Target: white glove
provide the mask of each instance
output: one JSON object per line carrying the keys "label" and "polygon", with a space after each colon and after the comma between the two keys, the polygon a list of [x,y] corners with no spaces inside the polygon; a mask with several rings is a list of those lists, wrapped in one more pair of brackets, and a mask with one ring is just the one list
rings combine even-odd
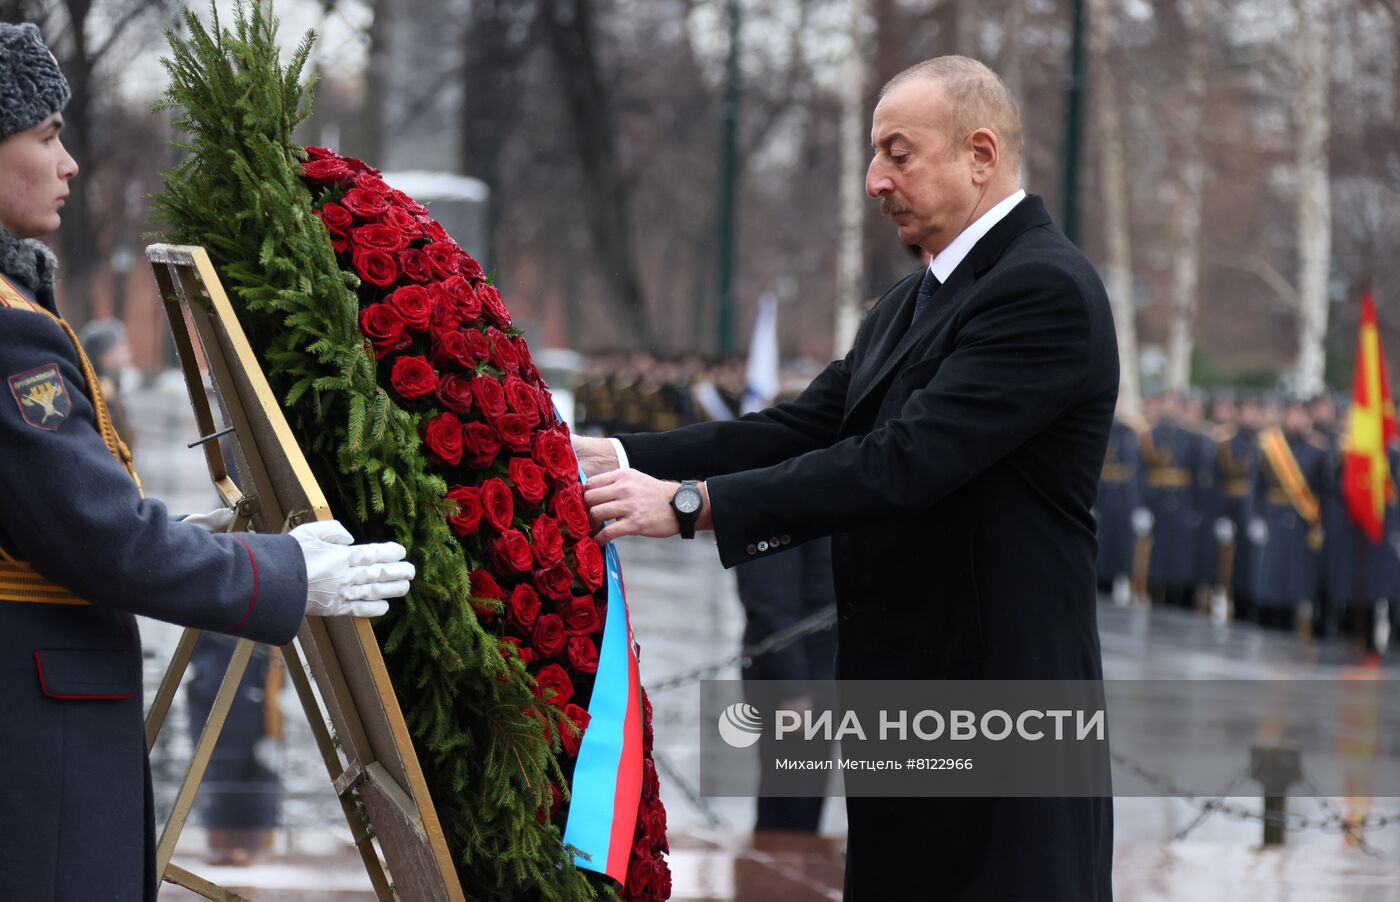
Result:
{"label": "white glove", "polygon": [[394,542],[354,545],[352,537],[337,520],[310,522],[292,529],[290,533],[300,544],[305,559],[308,581],[308,598],[307,615],[376,617],[387,613],[389,606],[385,599],[400,597],[407,593],[416,571],[412,563],[404,561],[406,552],[403,546]]}
{"label": "white glove", "polygon": [[1145,537],[1151,533],[1154,523],[1154,517],[1151,511],[1144,507],[1138,507],[1132,512],[1131,519],[1132,528],[1136,536],[1140,537]]}
{"label": "white glove", "polygon": [[235,520],[236,512],[229,508],[220,508],[204,514],[194,514],[183,517],[179,522],[197,526],[209,533],[226,533]]}
{"label": "white glove", "polygon": [[1269,533],[1267,523],[1263,518],[1254,518],[1249,522],[1247,533],[1251,542],[1256,545],[1263,545],[1267,542]]}
{"label": "white glove", "polygon": [[1220,517],[1215,520],[1214,525],[1214,534],[1218,545],[1224,545],[1232,543],[1235,537],[1235,526],[1232,520],[1226,517]]}

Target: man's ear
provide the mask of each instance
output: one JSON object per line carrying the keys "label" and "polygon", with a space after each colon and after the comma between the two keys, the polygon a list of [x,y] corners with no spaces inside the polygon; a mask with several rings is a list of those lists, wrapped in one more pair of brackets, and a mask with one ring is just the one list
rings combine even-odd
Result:
{"label": "man's ear", "polygon": [[972,172],[974,183],[980,185],[990,181],[995,174],[999,161],[999,146],[997,136],[989,129],[984,127],[977,129],[968,136],[967,144],[972,154]]}

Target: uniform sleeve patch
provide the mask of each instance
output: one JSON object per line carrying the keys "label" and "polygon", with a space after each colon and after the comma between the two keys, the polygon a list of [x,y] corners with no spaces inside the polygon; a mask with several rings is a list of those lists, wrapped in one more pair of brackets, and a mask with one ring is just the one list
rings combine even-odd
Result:
{"label": "uniform sleeve patch", "polygon": [[57,431],[72,410],[72,399],[56,363],[44,366],[11,376],[8,381],[13,396],[20,409],[25,422],[36,428],[48,431]]}

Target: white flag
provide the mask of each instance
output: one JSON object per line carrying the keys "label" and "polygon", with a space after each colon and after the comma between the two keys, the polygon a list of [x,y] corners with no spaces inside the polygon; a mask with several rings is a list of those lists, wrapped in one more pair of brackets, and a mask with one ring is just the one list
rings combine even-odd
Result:
{"label": "white flag", "polygon": [[764,409],[771,404],[779,389],[779,355],[776,316],[777,300],[770,292],[760,298],[748,352],[746,375],[746,386],[741,407],[741,413],[748,413]]}

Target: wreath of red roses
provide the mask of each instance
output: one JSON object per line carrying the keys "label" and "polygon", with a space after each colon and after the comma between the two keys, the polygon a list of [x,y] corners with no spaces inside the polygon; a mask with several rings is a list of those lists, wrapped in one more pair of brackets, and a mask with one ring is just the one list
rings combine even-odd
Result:
{"label": "wreath of red roses", "polygon": [[[503,301],[478,262],[456,244],[424,206],[387,184],[374,167],[312,146],[302,172],[341,266],[359,276],[360,329],[378,364],[379,380],[406,409],[422,412],[421,438],[431,469],[445,478],[457,510],[447,518],[467,557],[475,616],[495,635],[501,655],[516,658],[534,678],[539,705],[530,711],[549,731],[551,717],[562,743],[561,767],[570,775],[588,719],[586,708],[598,662],[597,643],[607,616],[604,558],[593,538],[567,426],[558,416],[547,387]],[[623,899],[660,900],[670,897],[665,815],[652,756],[652,707],[643,691],[643,785]],[[535,816],[562,822],[563,793],[552,785],[553,805]]]}

